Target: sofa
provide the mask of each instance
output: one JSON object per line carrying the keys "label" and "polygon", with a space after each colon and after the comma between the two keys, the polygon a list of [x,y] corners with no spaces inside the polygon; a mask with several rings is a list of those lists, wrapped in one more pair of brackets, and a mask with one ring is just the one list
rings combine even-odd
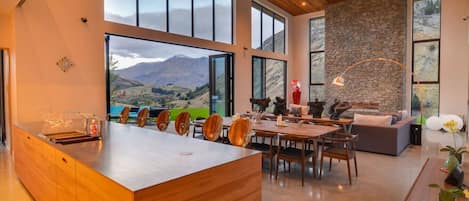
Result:
{"label": "sofa", "polygon": [[352,129],[352,133],[358,134],[357,150],[364,151],[370,152],[391,155],[398,156],[410,143],[410,128],[411,124],[415,121],[415,117],[408,117],[397,122],[389,126],[379,126],[360,124],[353,124]]}

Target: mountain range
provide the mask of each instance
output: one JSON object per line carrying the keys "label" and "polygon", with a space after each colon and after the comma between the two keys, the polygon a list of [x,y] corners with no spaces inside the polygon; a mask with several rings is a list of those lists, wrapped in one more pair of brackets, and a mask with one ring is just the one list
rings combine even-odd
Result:
{"label": "mountain range", "polygon": [[133,80],[145,85],[156,86],[162,86],[173,85],[192,89],[207,84],[209,80],[209,62],[207,57],[193,58],[182,55],[176,55],[164,61],[158,62],[153,62],[139,63],[126,69],[114,70],[113,73],[127,80]]}

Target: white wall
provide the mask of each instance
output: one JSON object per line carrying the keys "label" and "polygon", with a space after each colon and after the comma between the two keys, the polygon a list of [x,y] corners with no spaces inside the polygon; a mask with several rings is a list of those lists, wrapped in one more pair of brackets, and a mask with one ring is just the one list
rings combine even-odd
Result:
{"label": "white wall", "polygon": [[[103,1],[89,0],[72,1],[52,0],[36,0],[24,2],[23,7],[15,9],[16,65],[15,72],[12,73],[16,80],[12,90],[16,92],[15,102],[13,107],[15,122],[42,121],[44,113],[53,112],[92,112],[104,117],[105,111],[105,79],[104,56]],[[69,71],[64,73],[56,65],[56,61],[65,56],[71,59],[74,65]],[[87,17],[89,22],[85,25],[80,21],[80,17]]]}
{"label": "white wall", "polygon": [[468,94],[469,56],[468,27],[469,23],[462,20],[463,17],[469,15],[469,0],[442,0],[441,33],[441,45],[440,92],[440,113],[445,114],[465,114],[467,118]]}

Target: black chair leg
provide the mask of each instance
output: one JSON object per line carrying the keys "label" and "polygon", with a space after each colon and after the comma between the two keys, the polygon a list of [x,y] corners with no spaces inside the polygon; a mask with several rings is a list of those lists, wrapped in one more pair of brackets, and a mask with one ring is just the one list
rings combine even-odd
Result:
{"label": "black chair leg", "polygon": [[332,165],[332,158],[330,158],[329,165],[329,173],[331,171]]}

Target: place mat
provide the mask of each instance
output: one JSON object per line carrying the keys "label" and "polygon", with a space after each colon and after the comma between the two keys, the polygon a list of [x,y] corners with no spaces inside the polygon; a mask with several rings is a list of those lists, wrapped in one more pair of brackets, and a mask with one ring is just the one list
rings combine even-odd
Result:
{"label": "place mat", "polygon": [[73,131],[71,131],[69,132],[54,133],[50,134],[42,134],[51,141],[67,139],[79,138],[84,137],[90,136],[86,134],[81,132]]}
{"label": "place mat", "polygon": [[96,136],[86,136],[84,137],[78,137],[66,139],[57,139],[52,141],[55,143],[64,145],[71,144],[84,142],[100,140],[100,137]]}

